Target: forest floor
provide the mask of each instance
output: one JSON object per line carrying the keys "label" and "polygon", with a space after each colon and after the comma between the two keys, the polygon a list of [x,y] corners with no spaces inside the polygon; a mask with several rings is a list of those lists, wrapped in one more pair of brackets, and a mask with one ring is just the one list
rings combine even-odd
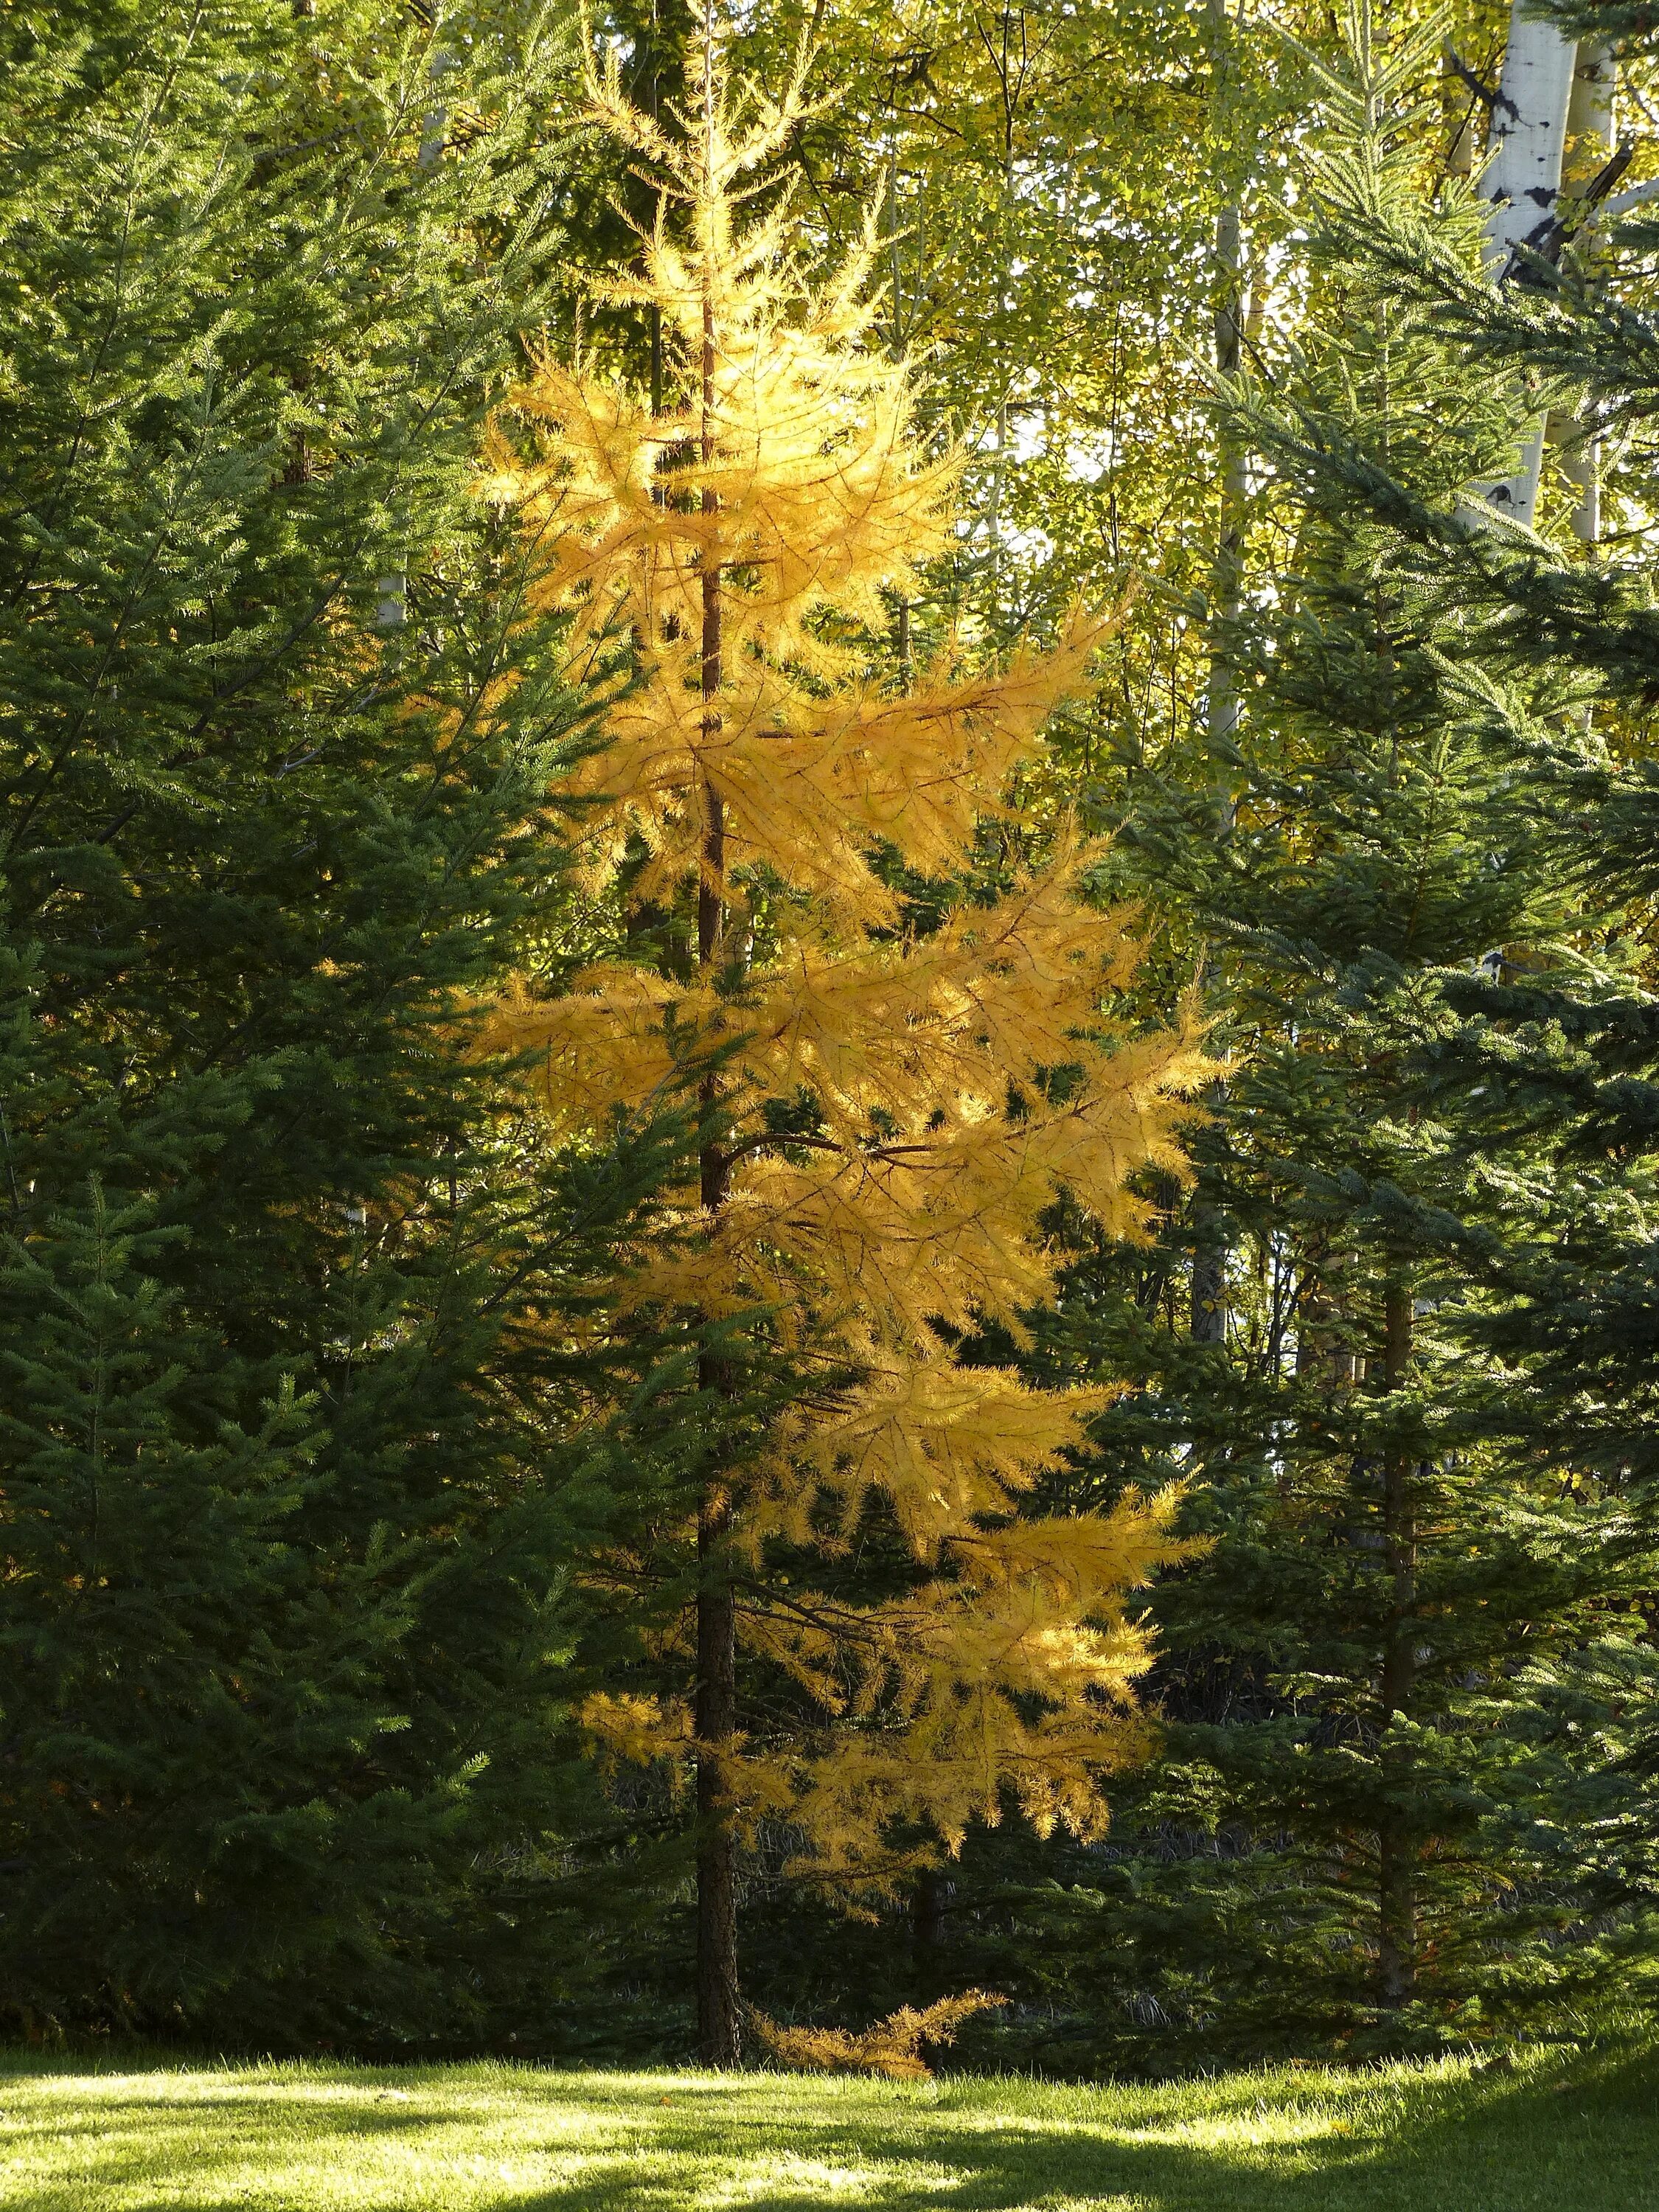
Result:
{"label": "forest floor", "polygon": [[715,2075],[689,2071],[555,2071],[493,2063],[392,2069],[323,2063],[93,2063],[0,2051],[0,2207],[33,2212],[1659,2212],[1659,2052],[1533,2053],[1502,2068],[1454,2060],[1357,2071],[1266,2069],[1168,2084],[1075,2087],[1008,2078],[950,2078],[908,2085],[793,2075]]}

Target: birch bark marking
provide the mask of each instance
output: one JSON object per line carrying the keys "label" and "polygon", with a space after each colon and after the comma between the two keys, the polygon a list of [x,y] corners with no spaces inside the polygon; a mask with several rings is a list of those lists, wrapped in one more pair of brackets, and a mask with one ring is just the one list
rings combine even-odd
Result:
{"label": "birch bark marking", "polygon": [[[1500,283],[1510,280],[1517,267],[1517,249],[1542,245],[1553,225],[1560,190],[1568,113],[1577,48],[1552,25],[1526,15],[1523,0],[1513,0],[1506,52],[1493,114],[1484,188],[1493,206],[1487,225],[1488,267]],[[1524,446],[1517,473],[1508,478],[1475,487],[1476,495],[1498,511],[1531,528],[1536,512],[1545,428],[1540,418]]]}
{"label": "birch bark marking", "polygon": [[[735,1607],[730,1561],[732,1504],[728,1487],[717,1475],[707,1482],[698,1507],[696,1714],[697,1820],[696,1975],[699,2051],[705,2064],[730,2069],[741,2060],[741,2020],[737,1949],[736,1845],[722,1766],[737,1725]],[[707,983],[722,965],[725,928],[725,829],[723,801],[705,759],[702,781],[703,828],[697,902],[697,954],[700,979]],[[705,540],[700,584],[702,731],[706,747],[713,744],[720,727],[720,696],[723,680],[721,575],[712,523]],[[715,384],[714,239],[705,240],[700,455],[707,469],[716,455]],[[706,1129],[700,1162],[700,1196],[712,1225],[726,1200],[731,1164],[713,1128]],[[705,22],[703,57],[707,161],[714,163],[714,61],[712,20]],[[705,1355],[699,1376],[704,1388],[729,1389],[721,1364]],[[711,1119],[718,1101],[718,1079],[710,1075],[701,1091],[704,1115]],[[700,501],[706,518],[719,514],[720,495],[706,483]]]}

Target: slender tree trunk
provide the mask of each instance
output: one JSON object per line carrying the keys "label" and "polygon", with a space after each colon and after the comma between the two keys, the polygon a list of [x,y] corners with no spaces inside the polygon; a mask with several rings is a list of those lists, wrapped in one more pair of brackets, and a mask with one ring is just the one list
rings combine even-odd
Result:
{"label": "slender tree trunk", "polygon": [[924,1868],[918,1873],[911,1903],[913,2000],[920,2006],[930,2004],[939,1994],[939,1942],[944,1883],[937,1869]]}
{"label": "slender tree trunk", "polygon": [[[735,1607],[731,1568],[731,1497],[726,1484],[717,1477],[706,1485],[698,1516],[697,1675],[695,1703],[697,1814],[697,1998],[699,2051],[705,2064],[735,2067],[741,2057],[741,2017],[737,1946],[737,1850],[727,1796],[726,1756],[737,1728]],[[706,980],[720,968],[724,957],[726,857],[723,802],[712,780],[705,775],[702,793],[704,819],[697,904],[697,955],[700,976]],[[721,574],[711,562],[701,577],[702,735],[708,744],[718,735],[723,667]],[[700,1161],[701,1200],[712,1221],[726,1202],[731,1167],[717,1131],[708,1127]],[[714,422],[715,335],[712,302],[705,301],[702,366],[702,455],[708,463],[717,450]],[[705,1387],[730,1388],[721,1364],[705,1356],[702,1376]],[[712,1122],[719,1096],[717,1078],[710,1075],[701,1091],[705,1117]],[[705,488],[702,502],[705,514],[718,511],[718,495]],[[705,84],[712,111],[712,55],[705,50]]]}
{"label": "slender tree trunk", "polygon": [[[1225,630],[1237,620],[1241,606],[1243,507],[1247,485],[1245,453],[1234,438],[1227,434],[1224,447],[1220,522],[1212,584],[1212,625],[1205,714],[1218,835],[1231,834],[1234,813],[1230,759],[1240,720],[1240,692],[1228,653]],[[1231,376],[1239,368],[1243,322],[1242,217],[1235,200],[1222,207],[1217,218],[1213,351],[1218,371]],[[1191,1286],[1190,1332],[1198,1342],[1224,1344],[1227,1334],[1226,1243],[1214,1207],[1200,1201],[1194,1208],[1194,1251]],[[1224,86],[1231,51],[1224,0],[1209,0],[1208,17],[1218,86]],[[1225,1086],[1217,1082],[1206,1101],[1216,1113],[1225,1105]]]}
{"label": "slender tree trunk", "polygon": [[[1490,267],[1504,282],[1517,268],[1517,249],[1544,246],[1556,222],[1569,108],[1573,89],[1577,46],[1553,27],[1525,13],[1526,0],[1513,0],[1504,63],[1494,110],[1484,188],[1493,204],[1487,228]],[[1540,419],[1524,447],[1516,476],[1475,488],[1492,507],[1530,527],[1536,513],[1545,429]]]}
{"label": "slender tree trunk", "polygon": [[[444,81],[460,66],[453,54],[441,46],[433,52],[427,73],[433,88],[433,102],[424,118],[416,167],[424,173],[435,169],[441,161],[447,141],[449,107],[441,97]],[[408,574],[404,565],[376,579],[378,599],[374,627],[385,634],[402,631],[407,620]],[[308,5],[301,12],[308,15],[313,11]]]}
{"label": "slender tree trunk", "polygon": [[[1615,64],[1607,46],[1586,40],[1579,44],[1567,118],[1567,139],[1579,141],[1583,155],[1600,166],[1613,154],[1615,134]],[[1585,545],[1595,545],[1600,536],[1600,449],[1595,421],[1564,414],[1550,417],[1549,437],[1557,447],[1562,471],[1578,493],[1571,520],[1575,536]],[[1582,165],[1578,171],[1578,189],[1582,189],[1586,173]]]}
{"label": "slender tree trunk", "polygon": [[[664,354],[661,306],[653,297],[648,309],[650,397],[653,416],[659,419],[663,412],[664,386]],[[659,32],[656,0],[652,0],[649,58],[650,73],[646,85],[649,112],[653,121],[660,120],[661,86]]]}
{"label": "slender tree trunk", "polygon": [[456,70],[459,65],[453,53],[441,48],[434,53],[428,72],[434,88],[433,102],[424,118],[422,142],[417,159],[419,167],[425,171],[435,168],[441,161],[447,145],[449,124],[449,107],[441,97],[443,80]]}
{"label": "slender tree trunk", "polygon": [[1352,1389],[1364,1381],[1364,1363],[1340,1333],[1351,1319],[1342,1271],[1322,1238],[1304,1253],[1302,1269],[1304,1279],[1297,1308],[1296,1373],[1333,1391]]}
{"label": "slender tree trunk", "polygon": [[[1231,781],[1226,758],[1239,724],[1241,696],[1228,652],[1224,629],[1238,617],[1242,597],[1243,526],[1247,484],[1246,454],[1235,436],[1224,433],[1220,519],[1211,592],[1214,612],[1206,710],[1220,827],[1224,833],[1232,827]],[[1217,217],[1212,341],[1215,365],[1221,375],[1232,376],[1240,368],[1245,319],[1241,206],[1236,198],[1220,208]],[[1221,123],[1231,75],[1231,32],[1224,0],[1208,0],[1208,23],[1217,89],[1213,100]]]}
{"label": "slender tree trunk", "polygon": [[696,1964],[699,2056],[709,2066],[734,2068],[741,2059],[741,2011],[738,1969],[737,1856],[719,1751],[736,1732],[735,1618],[729,1567],[730,1504],[723,1490],[711,1485],[702,1499],[698,1524],[699,1592],[696,1726],[700,1751],[697,1762]]}
{"label": "slender tree trunk", "polygon": [[1449,47],[1442,79],[1443,107],[1450,139],[1446,161],[1447,174],[1468,179],[1474,172],[1477,142],[1480,133],[1480,100],[1453,65]]}
{"label": "slender tree trunk", "polygon": [[[741,2057],[741,2012],[737,1949],[737,1853],[727,1797],[725,1755],[738,1729],[735,1606],[731,1571],[732,1499],[726,1484],[717,1478],[707,1482],[699,1507],[696,1699],[697,1850],[696,1971],[699,2055],[706,2064],[737,2066]],[[705,975],[720,964],[725,915],[718,888],[725,866],[723,810],[718,793],[706,784],[703,869],[698,902],[698,969]],[[730,1164],[717,1141],[706,1142],[700,1160],[701,1198],[708,1214],[716,1215],[726,1199]],[[712,638],[718,672],[720,613],[717,581],[704,586],[705,672]],[[722,1364],[705,1353],[699,1376],[704,1388],[724,1391],[731,1386]],[[710,1115],[719,1102],[712,1077],[704,1083],[701,1103]]]}
{"label": "slender tree trunk", "polygon": [[[1225,1273],[1227,1249],[1215,1208],[1201,1202],[1194,1207],[1194,1250],[1191,1284],[1190,1334],[1196,1342],[1223,1344],[1226,1340],[1228,1314]],[[1212,1086],[1206,1100],[1212,1111],[1219,1111],[1225,1101],[1225,1085],[1218,1082]]]}
{"label": "slender tree trunk", "polygon": [[[1409,1712],[1415,1687],[1417,1624],[1415,1615],[1416,1532],[1412,1461],[1396,1451],[1386,1459],[1383,1470],[1383,1540],[1390,1589],[1381,1682],[1381,1724],[1385,1734],[1393,1720]],[[1379,1824],[1377,1998],[1382,2008],[1397,2010],[1411,2002],[1415,1984],[1417,1850],[1408,1818],[1398,1806],[1385,1806]],[[1395,1282],[1384,1291],[1384,1385],[1390,1392],[1402,1386],[1411,1355],[1413,1307],[1409,1288]],[[1403,1781],[1384,1750],[1382,1780],[1385,1788]]]}

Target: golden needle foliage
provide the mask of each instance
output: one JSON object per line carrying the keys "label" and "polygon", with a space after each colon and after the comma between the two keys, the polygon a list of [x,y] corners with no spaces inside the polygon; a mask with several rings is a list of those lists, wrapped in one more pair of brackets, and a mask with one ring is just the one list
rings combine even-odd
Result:
{"label": "golden needle foliage", "polygon": [[[1133,960],[1125,926],[1080,896],[1086,854],[1067,844],[991,903],[962,901],[941,927],[912,934],[890,860],[934,878],[952,876],[1105,627],[1080,617],[1058,647],[985,673],[943,659],[901,684],[869,641],[951,540],[957,461],[917,441],[910,373],[874,343],[870,240],[823,286],[807,283],[790,252],[787,208],[755,215],[746,197],[807,110],[799,73],[779,100],[726,83],[714,55],[674,134],[630,106],[613,68],[589,84],[593,118],[625,141],[664,188],[637,274],[609,295],[659,311],[682,401],[659,415],[622,384],[545,360],[497,433],[490,486],[548,548],[538,590],[572,621],[579,654],[629,647],[629,680],[610,707],[607,744],[579,770],[586,865],[598,884],[627,865],[629,897],[700,918],[696,963],[596,966],[556,1000],[526,993],[500,1012],[501,1039],[544,1054],[548,1111],[568,1128],[650,1097],[717,1046],[720,1073],[703,1088],[717,1126],[675,1243],[617,1288],[617,1311],[649,1297],[720,1316],[765,1309],[787,1355],[824,1379],[776,1427],[763,1463],[720,1474],[736,1557],[738,1645],[799,1685],[815,1725],[690,1747],[720,1765],[723,1797],[742,1830],[776,1817],[804,1837],[799,1863],[830,1880],[879,1886],[1016,1797],[1039,1826],[1101,1826],[1100,1778],[1138,1747],[1131,1685],[1146,1655],[1124,1601],[1172,1551],[1166,1501],[1130,1501],[1110,1514],[1024,1519],[1020,1495],[1080,1437],[1107,1393],[1034,1390],[1014,1372],[959,1364],[952,1343],[988,1318],[1012,1328],[1050,1291],[1055,1262],[1039,1222],[1062,1188],[1116,1235],[1140,1226],[1125,1177],[1147,1162],[1179,1170],[1171,1123],[1206,1066],[1194,1035],[1113,1036],[1105,1009]],[[897,1528],[917,1564],[905,1595],[872,1604],[833,1603],[776,1566],[806,1547],[833,1554],[872,1512]],[[683,1705],[623,1693],[590,1702],[587,1723],[616,1756],[684,1759],[690,1739]]]}
{"label": "golden needle foliage", "polygon": [[857,2033],[819,2027],[784,2026],[750,2008],[750,2017],[765,2049],[785,2066],[794,2069],[871,2074],[893,2080],[927,2079],[932,2073],[922,2055],[923,2045],[949,2045],[964,2021],[1008,2002],[1003,1996],[974,1990],[919,2009],[907,2005],[868,2030]]}

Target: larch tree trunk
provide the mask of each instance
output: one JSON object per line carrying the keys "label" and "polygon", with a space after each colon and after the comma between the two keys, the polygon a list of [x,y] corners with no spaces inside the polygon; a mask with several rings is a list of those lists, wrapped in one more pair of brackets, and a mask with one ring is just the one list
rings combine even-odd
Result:
{"label": "larch tree trunk", "polygon": [[[737,1950],[737,1850],[728,1799],[726,1755],[737,1732],[736,1626],[731,1555],[732,1504],[727,1483],[718,1472],[706,1482],[699,1508],[695,1724],[696,1742],[696,1979],[699,2055],[705,2064],[735,2067],[741,2058],[741,2009]],[[709,980],[724,963],[726,835],[723,799],[706,775],[702,787],[703,830],[697,901],[697,958],[700,978]],[[721,576],[718,566],[708,565],[701,579],[702,735],[710,743],[719,731],[723,667]],[[713,1122],[718,1103],[718,1079],[710,1074],[702,1090],[706,1125],[699,1166],[701,1203],[712,1223],[726,1200],[731,1164]],[[713,302],[704,301],[701,445],[703,461],[713,461],[717,442],[714,420],[716,337]],[[705,1355],[700,1378],[706,1389],[730,1388],[720,1364]],[[705,48],[705,86],[712,134],[713,68]],[[706,488],[702,497],[705,514],[718,510],[718,494]]]}

